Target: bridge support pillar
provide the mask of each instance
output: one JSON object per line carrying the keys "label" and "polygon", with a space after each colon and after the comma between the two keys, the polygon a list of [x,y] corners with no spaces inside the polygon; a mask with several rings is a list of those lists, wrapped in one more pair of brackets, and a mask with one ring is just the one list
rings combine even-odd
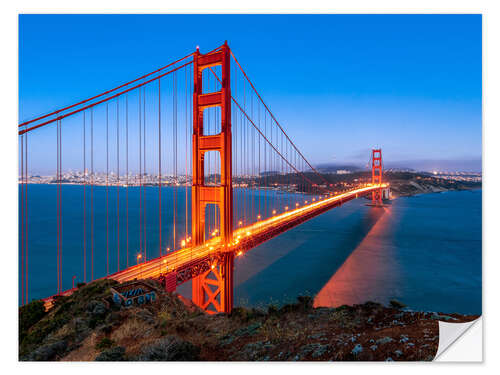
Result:
{"label": "bridge support pillar", "polygon": [[[202,245],[205,241],[205,212],[207,204],[212,204],[218,206],[220,214],[220,226],[219,230],[221,242],[226,247],[232,241],[233,225],[232,165],[231,105],[230,78],[230,53],[226,42],[218,51],[203,55],[197,50],[193,57],[194,77],[193,110],[193,172],[192,195],[192,246]],[[193,302],[208,312],[221,312],[230,313],[233,306],[233,254],[223,253],[218,264],[212,264],[210,270],[192,279],[192,292]],[[216,150],[220,156],[220,186],[206,186],[204,175],[205,166],[204,161],[205,153]],[[219,107],[221,116],[220,133],[208,135],[204,134],[204,110],[210,107]],[[214,66],[221,66],[220,90],[215,92],[203,92],[203,71]]]}
{"label": "bridge support pillar", "polygon": [[216,263],[212,264],[210,269],[199,276],[193,279],[192,296],[193,303],[194,303],[206,312],[212,314],[223,312],[230,313],[233,305],[233,278],[234,254],[230,252],[223,254],[222,260]]}
{"label": "bridge support pillar", "polygon": [[[382,160],[381,149],[372,149],[372,184],[377,185],[382,184]],[[377,205],[382,205],[382,188],[377,190],[372,192],[372,204]]]}

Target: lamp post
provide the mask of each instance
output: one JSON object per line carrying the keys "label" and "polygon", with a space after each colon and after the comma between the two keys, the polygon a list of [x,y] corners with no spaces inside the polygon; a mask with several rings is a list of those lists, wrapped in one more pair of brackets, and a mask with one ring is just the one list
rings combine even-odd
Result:
{"label": "lamp post", "polygon": [[[139,264],[142,258],[142,253],[139,253],[137,256],[137,264]],[[142,267],[140,267],[140,276],[142,280]]]}

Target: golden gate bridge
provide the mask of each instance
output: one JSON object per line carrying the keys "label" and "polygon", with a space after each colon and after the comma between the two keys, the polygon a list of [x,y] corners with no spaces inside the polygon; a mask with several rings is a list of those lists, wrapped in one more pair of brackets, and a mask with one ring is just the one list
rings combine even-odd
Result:
{"label": "golden gate bridge", "polygon": [[[359,197],[371,197],[372,205],[381,205],[389,186],[383,180],[381,149],[371,150],[371,181],[337,191],[309,162],[290,138],[262,98],[226,42],[214,50],[201,55],[199,49],[161,68],[95,96],[19,124],[20,160],[20,216],[21,304],[29,302],[29,252],[37,251],[29,241],[28,211],[30,165],[43,154],[54,160],[57,217],[53,244],[56,266],[56,293],[44,299],[49,307],[55,296],[72,294],[76,287],[67,288],[69,278],[63,267],[66,242],[62,240],[66,220],[62,205],[81,206],[81,239],[78,244],[81,254],[81,278],[85,283],[106,277],[122,282],[142,278],[155,278],[160,280],[168,291],[174,291],[179,284],[192,280],[192,301],[209,313],[230,312],[233,306],[233,271],[235,259],[268,240],[326,211]],[[81,196],[70,201],[62,194],[68,183],[64,169],[81,167],[78,183],[82,185]],[[105,219],[97,224],[95,194],[96,186],[105,188]],[[147,204],[151,197],[147,192],[153,185],[157,191],[157,209],[152,212]],[[148,230],[153,221],[158,227],[156,245],[152,250]],[[174,191],[168,196],[171,213],[168,218],[164,216],[165,186]],[[105,271],[96,257],[105,251]],[[139,211],[138,220],[128,218],[132,208]],[[96,240],[96,231],[105,231],[105,241]],[[131,239],[131,231],[139,231],[139,239]],[[130,188],[138,188],[139,194],[129,195]],[[109,262],[112,252],[117,264]],[[282,193],[267,194],[270,190]]]}

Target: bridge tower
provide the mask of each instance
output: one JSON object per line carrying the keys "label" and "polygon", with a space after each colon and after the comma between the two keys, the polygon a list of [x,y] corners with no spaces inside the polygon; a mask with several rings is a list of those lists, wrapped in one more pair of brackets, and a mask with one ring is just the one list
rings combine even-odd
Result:
{"label": "bridge tower", "polygon": [[[377,185],[382,184],[382,160],[381,149],[372,149],[372,183]],[[382,188],[372,192],[372,204],[382,204]]]}
{"label": "bridge tower", "polygon": [[[193,129],[193,151],[192,214],[192,237],[193,247],[205,243],[205,214],[207,205],[214,204],[219,208],[220,216],[220,238],[226,249],[232,240],[233,226],[232,161],[231,110],[230,74],[230,53],[227,41],[219,50],[203,55],[197,50],[194,55]],[[233,275],[234,253],[225,251],[217,260],[212,260],[209,269],[192,280],[192,301],[208,313],[231,312],[233,305]],[[204,161],[205,153],[210,151],[217,151],[220,157],[221,164],[221,178],[219,186],[205,186],[204,169]],[[221,119],[220,133],[215,135],[204,135],[203,122],[204,110],[210,107],[220,107]],[[220,91],[215,92],[203,93],[203,70],[215,66],[221,66],[222,75]]]}

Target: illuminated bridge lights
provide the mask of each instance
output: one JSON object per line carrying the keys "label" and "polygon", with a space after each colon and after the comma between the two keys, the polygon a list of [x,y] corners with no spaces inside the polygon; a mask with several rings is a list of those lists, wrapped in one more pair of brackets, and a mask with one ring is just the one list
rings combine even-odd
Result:
{"label": "illuminated bridge lights", "polygon": [[[235,230],[233,240],[227,245],[235,250],[235,255],[240,257],[245,252],[234,247],[243,243],[247,247],[246,241],[251,241],[255,238],[258,241],[250,246],[253,247],[281,233],[279,229],[282,225],[296,221],[306,215],[310,215],[337,202],[342,202],[357,195],[360,196],[380,187],[385,188],[389,184],[382,184],[369,187],[360,188],[334,196],[327,196],[322,200],[317,200],[306,206],[300,207],[287,211],[275,216],[260,221],[245,227],[239,228]],[[143,261],[143,253],[137,253],[137,265],[128,269],[117,272],[109,277],[117,281],[122,282],[132,280],[135,278],[153,278],[159,275],[174,272],[178,272],[188,265],[193,264],[193,262],[201,261],[210,255],[223,250],[224,245],[219,237],[208,239],[204,244],[198,246],[176,249],[165,256],[147,261]],[[168,264],[168,268],[164,269],[166,264]],[[250,231],[250,236],[246,235]]]}

